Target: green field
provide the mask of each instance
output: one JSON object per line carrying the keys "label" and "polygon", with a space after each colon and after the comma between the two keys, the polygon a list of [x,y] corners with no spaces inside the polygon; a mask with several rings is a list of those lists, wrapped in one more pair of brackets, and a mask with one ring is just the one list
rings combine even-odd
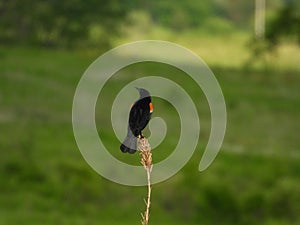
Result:
{"label": "green field", "polygon": [[[197,105],[202,125],[199,145],[191,160],[182,170],[169,180],[153,186],[151,217],[150,224],[224,224],[296,225],[300,223],[300,141],[299,137],[300,123],[300,79],[299,48],[292,45],[283,45],[275,55],[269,55],[263,62],[258,60],[250,61],[250,54],[246,48],[247,36],[241,35],[222,37],[201,37],[187,34],[186,36],[167,38],[193,50],[205,60],[215,74],[222,88],[227,105],[228,121],[226,136],[220,153],[212,165],[201,174],[198,170],[198,165],[208,138],[210,126],[209,110],[203,94],[190,80],[182,78],[182,72],[166,65],[151,63],[132,65],[115,75],[115,78],[122,75],[122,79],[111,79],[106,86],[102,96],[109,107],[120,87],[141,75],[165,75],[176,80],[195,99],[200,99],[203,105]],[[76,145],[72,128],[72,102],[77,83],[87,67],[99,56],[100,52],[51,50],[28,48],[0,47],[0,147],[1,151],[0,164],[0,225],[45,224],[99,224],[103,225],[132,224],[139,224],[140,214],[144,209],[143,199],[146,195],[146,187],[127,187],[107,181],[90,168],[81,155]],[[97,104],[97,125],[103,127],[100,136],[113,155],[121,160],[135,164],[139,164],[139,156],[122,155],[118,148],[119,144],[108,121],[110,115]],[[168,156],[176,144],[178,133],[175,129],[169,129],[166,139],[155,151],[153,157],[156,162]],[[176,112],[161,100],[154,98],[155,114],[166,118],[167,126],[173,126],[172,118],[176,118]]]}

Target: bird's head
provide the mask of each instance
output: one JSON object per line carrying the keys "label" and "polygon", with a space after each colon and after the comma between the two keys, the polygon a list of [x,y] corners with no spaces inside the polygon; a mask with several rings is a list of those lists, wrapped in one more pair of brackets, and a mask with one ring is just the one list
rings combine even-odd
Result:
{"label": "bird's head", "polygon": [[150,97],[150,93],[145,89],[141,88],[137,88],[137,87],[135,88],[139,91],[140,97],[141,98],[143,98]]}

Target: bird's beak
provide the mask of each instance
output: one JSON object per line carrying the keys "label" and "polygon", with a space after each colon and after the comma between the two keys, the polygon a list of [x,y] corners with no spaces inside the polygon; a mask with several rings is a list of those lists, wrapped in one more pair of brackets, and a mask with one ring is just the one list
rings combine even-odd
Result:
{"label": "bird's beak", "polygon": [[139,92],[140,88],[136,87],[135,87]]}

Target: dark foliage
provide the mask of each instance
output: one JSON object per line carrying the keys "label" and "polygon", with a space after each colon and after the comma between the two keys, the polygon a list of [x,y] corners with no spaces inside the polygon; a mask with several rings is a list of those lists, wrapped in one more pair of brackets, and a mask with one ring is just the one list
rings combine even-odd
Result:
{"label": "dark foliage", "polygon": [[70,47],[91,44],[88,39],[92,28],[95,27],[105,35],[98,35],[97,44],[105,47],[110,44],[110,38],[118,32],[118,25],[122,20],[126,14],[126,8],[121,6],[122,0],[116,0],[112,1],[108,0],[102,0],[98,1],[94,0],[81,1],[77,0],[67,0],[61,1],[57,0],[45,1],[32,0],[24,1],[13,0],[9,1],[2,1],[0,4],[0,42],[7,45],[15,43],[53,47]]}
{"label": "dark foliage", "polygon": [[269,46],[274,47],[279,44],[281,38],[287,38],[285,37],[297,39],[296,40],[300,46],[300,13],[293,3],[289,3],[291,4],[288,4],[279,11],[276,18],[269,23],[267,27],[266,34],[266,41],[271,45]]}

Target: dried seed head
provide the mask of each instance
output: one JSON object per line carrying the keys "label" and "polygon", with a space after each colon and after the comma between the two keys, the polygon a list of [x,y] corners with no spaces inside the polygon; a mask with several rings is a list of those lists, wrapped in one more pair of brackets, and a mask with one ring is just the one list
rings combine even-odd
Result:
{"label": "dried seed head", "polygon": [[145,137],[138,139],[138,146],[141,151],[141,153],[140,153],[142,157],[141,159],[141,163],[144,167],[145,169],[150,168],[151,168],[152,164],[152,156],[151,149],[150,145],[148,141]]}

